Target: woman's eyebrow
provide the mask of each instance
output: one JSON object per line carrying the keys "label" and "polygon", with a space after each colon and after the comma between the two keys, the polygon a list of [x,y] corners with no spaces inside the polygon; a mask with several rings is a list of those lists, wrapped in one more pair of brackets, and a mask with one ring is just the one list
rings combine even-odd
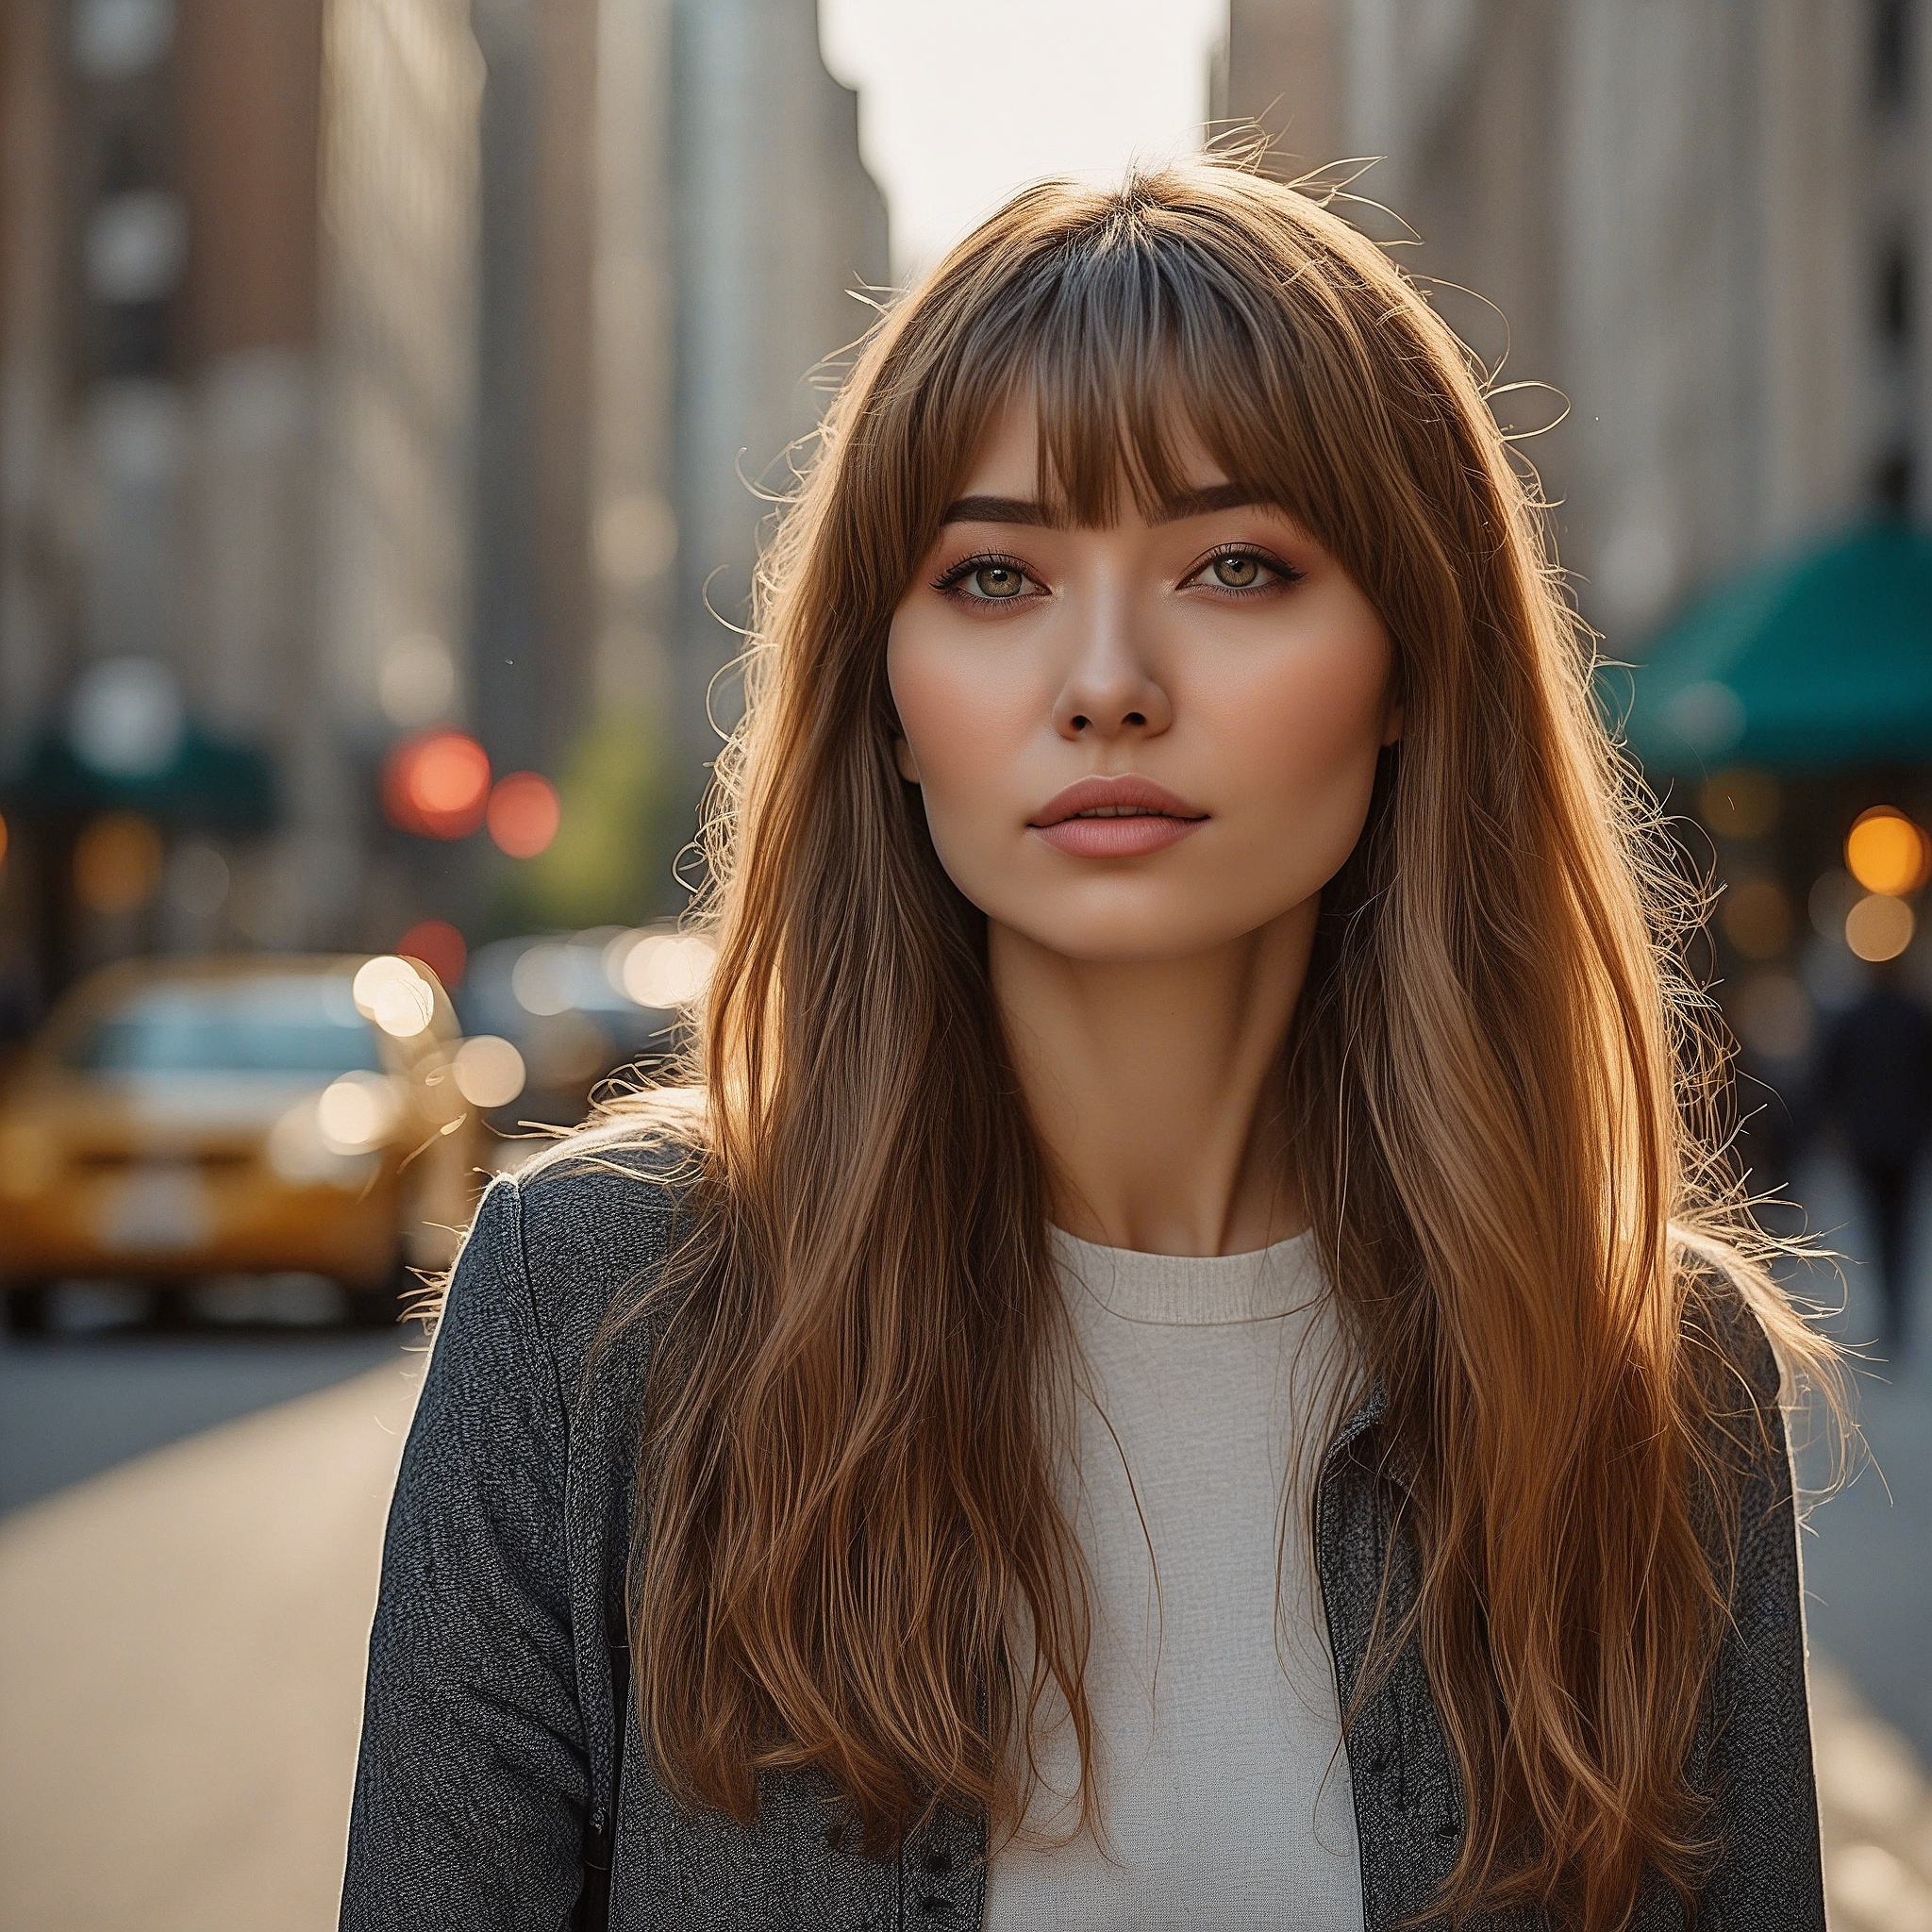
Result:
{"label": "woman's eyebrow", "polygon": [[1150,520],[1156,524],[1163,524],[1224,510],[1258,507],[1273,508],[1249,486],[1234,483],[1225,483],[1188,491],[1163,503]]}
{"label": "woman's eyebrow", "polygon": [[[988,494],[965,496],[948,507],[941,519],[941,526],[961,523],[982,523],[1058,528],[1065,526],[1065,519],[1034,500]],[[1160,504],[1150,521],[1158,525],[1228,509],[1253,507],[1263,502],[1249,486],[1227,482],[1188,491]]]}
{"label": "woman's eyebrow", "polygon": [[987,494],[965,496],[949,506],[941,520],[941,526],[958,523],[985,523],[1053,527],[1058,526],[1060,521],[1050,514],[1042,505],[1033,500]]}

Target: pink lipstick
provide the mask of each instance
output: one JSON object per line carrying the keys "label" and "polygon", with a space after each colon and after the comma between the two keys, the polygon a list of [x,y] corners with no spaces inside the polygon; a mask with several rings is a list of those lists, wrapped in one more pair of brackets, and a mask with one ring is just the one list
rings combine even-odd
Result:
{"label": "pink lipstick", "polygon": [[1062,790],[1039,810],[1028,824],[1045,842],[1071,856],[1100,858],[1145,856],[1179,842],[1208,817],[1161,786],[1133,774],[1113,777],[1089,777]]}

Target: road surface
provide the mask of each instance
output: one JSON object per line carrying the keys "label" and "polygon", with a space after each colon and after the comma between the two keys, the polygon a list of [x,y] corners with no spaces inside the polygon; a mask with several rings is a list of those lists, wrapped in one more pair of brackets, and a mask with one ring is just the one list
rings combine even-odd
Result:
{"label": "road surface", "polygon": [[338,1383],[399,1356],[403,1345],[395,1334],[279,1332],[259,1329],[243,1332],[71,1334],[22,1341],[0,1337],[0,1515],[206,1429]]}

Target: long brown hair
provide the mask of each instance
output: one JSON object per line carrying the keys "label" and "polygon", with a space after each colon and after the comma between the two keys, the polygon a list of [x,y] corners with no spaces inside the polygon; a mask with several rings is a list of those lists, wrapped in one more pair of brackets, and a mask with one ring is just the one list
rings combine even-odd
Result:
{"label": "long brown hair", "polygon": [[987,1807],[997,1828],[1024,1810],[1041,1699],[1062,1698],[1091,1765],[1083,1574],[1052,1479],[1067,1349],[1048,1249],[1049,1186],[988,992],[983,920],[946,879],[893,756],[885,650],[891,618],[1002,401],[1024,384],[1039,405],[1042,491],[1087,524],[1176,494],[1175,436],[1190,428],[1230,477],[1300,519],[1353,575],[1392,635],[1406,722],[1356,853],[1329,889],[1286,1074],[1297,1174],[1365,1373],[1380,1380],[1419,1580],[1412,1609],[1380,1620],[1378,1657],[1418,1642],[1469,1801],[1467,1840],[1440,1904],[1453,1915],[1537,1898],[1593,1931],[1622,1924],[1649,1872],[1692,1896],[1705,1849],[1687,1766],[1724,1601],[1725,1409],[1739,1407],[1710,1303],[1728,1275],[1790,1358],[1818,1363],[1820,1348],[1755,1263],[1714,1149],[1697,1004],[1676,964],[1671,868],[1591,702],[1589,642],[1559,590],[1542,523],[1459,342],[1387,258],[1329,208],[1242,169],[1198,163],[1101,190],[1052,183],[1017,195],[885,317],[862,349],[768,555],[747,668],[748,710],[718,766],[703,908],[719,953],[687,1071],[706,1097],[647,1393],[632,1580],[637,1696],[658,1772],[684,1797],[749,1820],[762,1771],[805,1765],[827,1776],[872,1851],[898,1843],[934,1804]]}

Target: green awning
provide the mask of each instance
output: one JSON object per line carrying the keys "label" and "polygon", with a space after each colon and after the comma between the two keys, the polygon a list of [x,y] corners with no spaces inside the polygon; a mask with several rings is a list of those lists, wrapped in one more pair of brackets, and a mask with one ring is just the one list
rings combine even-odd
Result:
{"label": "green awning", "polygon": [[114,775],[92,769],[77,757],[64,736],[44,731],[31,742],[22,764],[11,773],[0,772],[0,803],[27,822],[58,823],[111,809],[134,810],[175,828],[245,834],[270,829],[279,817],[275,774],[268,757],[258,747],[215,738],[191,722],[174,757],[159,770],[136,775]]}
{"label": "green awning", "polygon": [[1867,525],[1824,547],[1761,569],[1709,594],[1662,635],[1634,670],[1604,674],[1604,699],[1612,718],[1623,717],[1630,744],[1648,769],[1663,774],[1696,775],[1724,764],[1748,764],[1790,771],[1872,763],[1932,764],[1932,536],[1901,523]]}

